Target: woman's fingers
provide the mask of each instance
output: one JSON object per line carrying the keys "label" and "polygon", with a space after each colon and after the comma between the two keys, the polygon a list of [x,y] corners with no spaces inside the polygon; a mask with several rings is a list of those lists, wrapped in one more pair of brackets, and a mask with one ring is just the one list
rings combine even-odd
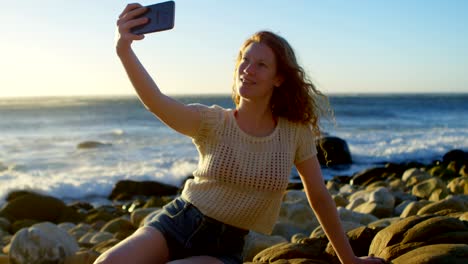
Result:
{"label": "woman's fingers", "polygon": [[127,21],[121,21],[123,22],[119,24],[119,22],[118,21],[119,26],[119,30],[122,34],[123,33],[132,28],[136,26],[142,25],[147,23],[149,18],[143,17],[142,18],[134,19]]}
{"label": "woman's fingers", "polygon": [[131,20],[140,15],[145,13],[147,10],[147,8],[145,7],[139,7],[135,9],[134,9],[120,15],[118,20],[117,21],[117,25],[120,25],[126,23],[126,22]]}
{"label": "woman's fingers", "polygon": [[130,3],[132,4],[128,4],[119,16],[119,19],[123,17],[130,11],[136,9],[143,6],[139,5],[141,4],[135,3]]}

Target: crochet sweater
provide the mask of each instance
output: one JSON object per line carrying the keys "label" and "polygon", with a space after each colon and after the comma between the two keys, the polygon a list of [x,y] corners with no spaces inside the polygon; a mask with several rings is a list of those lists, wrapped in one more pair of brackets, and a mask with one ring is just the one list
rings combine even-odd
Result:
{"label": "crochet sweater", "polygon": [[248,134],[240,129],[235,119],[233,109],[224,109],[216,105],[210,107],[199,104],[190,104],[201,113],[202,119],[200,127],[193,141],[199,153],[199,160],[198,167],[193,174],[195,178],[186,181],[182,194],[183,198],[195,205],[203,214],[222,222],[240,228],[270,234],[279,214],[282,198],[288,184],[292,166],[311,157],[317,153],[313,134],[308,126],[291,122],[284,118],[279,118],[276,128],[269,136],[257,137]]}

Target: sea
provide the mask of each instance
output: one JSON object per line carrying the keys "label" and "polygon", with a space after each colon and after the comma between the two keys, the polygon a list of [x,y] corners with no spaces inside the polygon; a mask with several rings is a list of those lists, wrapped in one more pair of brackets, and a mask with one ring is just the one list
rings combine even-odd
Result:
{"label": "sea", "polygon": [[[127,179],[142,181],[151,180],[178,186],[197,168],[198,154],[190,138],[177,133],[167,127],[147,111],[136,96],[109,96],[105,97],[49,97],[0,99],[0,204],[4,202],[6,195],[13,190],[30,190],[54,196],[68,202],[75,201],[86,201],[96,204],[108,203],[107,197],[117,181]],[[341,169],[323,167],[322,172],[325,180],[337,175],[352,175],[359,171],[389,162],[400,163],[414,161],[428,164],[436,160],[441,160],[444,154],[453,149],[468,151],[468,94],[337,94],[328,96],[334,114],[334,119],[323,120],[322,125],[325,133],[346,140],[351,153],[354,164]],[[229,95],[189,95],[174,97],[184,103],[216,104],[226,108],[234,107]],[[78,144],[90,141],[99,142],[101,146],[94,148],[78,148]]]}

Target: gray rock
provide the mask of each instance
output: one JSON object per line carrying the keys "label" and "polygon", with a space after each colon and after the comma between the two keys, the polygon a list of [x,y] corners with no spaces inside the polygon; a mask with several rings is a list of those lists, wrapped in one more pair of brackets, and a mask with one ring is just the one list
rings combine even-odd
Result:
{"label": "gray rock", "polygon": [[44,222],[42,223],[36,224],[29,228],[23,228],[15,234],[11,242],[9,254],[10,262],[14,264],[39,263],[63,263],[66,257],[73,255],[78,251],[79,247],[75,239],[65,231],[57,226],[49,222]]}
{"label": "gray rock", "polygon": [[286,243],[288,242],[284,237],[278,236],[272,236],[266,235],[251,231],[246,237],[244,246],[243,253],[244,262],[248,261],[252,261],[255,256],[256,255],[263,250],[272,246],[282,243]]}

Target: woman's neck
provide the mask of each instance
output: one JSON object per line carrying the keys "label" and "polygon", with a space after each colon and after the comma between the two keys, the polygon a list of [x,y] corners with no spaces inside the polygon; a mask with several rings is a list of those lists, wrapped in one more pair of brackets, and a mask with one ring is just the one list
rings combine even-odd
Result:
{"label": "woman's neck", "polygon": [[237,123],[242,130],[247,133],[251,135],[258,136],[263,136],[271,134],[275,128],[277,123],[277,118],[272,114],[271,110],[268,105],[262,104],[255,104],[247,102],[243,102],[242,99],[239,105],[234,113]]}

